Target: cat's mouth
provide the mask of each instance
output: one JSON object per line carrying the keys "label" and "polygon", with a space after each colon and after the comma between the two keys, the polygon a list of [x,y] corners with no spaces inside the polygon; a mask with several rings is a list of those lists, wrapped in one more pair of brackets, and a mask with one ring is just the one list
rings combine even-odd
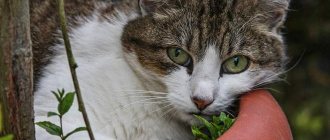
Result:
{"label": "cat's mouth", "polygon": [[187,114],[191,115],[204,116],[208,116],[217,115],[221,113],[206,113],[199,111],[201,112],[190,112]]}
{"label": "cat's mouth", "polygon": [[184,121],[192,125],[198,124],[201,122],[196,118],[199,118],[195,116],[197,116],[201,117],[207,120],[213,120],[211,119],[215,116],[220,116],[221,113],[225,113],[227,115],[233,117],[231,118],[236,118],[238,114],[239,107],[239,103],[238,100],[235,100],[233,103],[226,108],[215,108],[214,110],[209,108],[209,109],[202,110],[196,111],[198,110],[192,111],[178,111],[179,114],[181,114],[177,116]]}
{"label": "cat's mouth", "polygon": [[190,115],[195,116],[199,116],[206,119],[207,120],[211,120],[212,118],[212,116],[217,115],[219,114],[207,114],[200,112],[198,113],[189,113]]}
{"label": "cat's mouth", "polygon": [[234,117],[238,115],[239,105],[238,105],[239,103],[237,99],[234,103],[223,110],[211,111],[212,112],[208,111],[207,112],[203,111],[193,112],[188,112],[189,115],[196,116],[194,115],[200,116],[206,118],[210,118],[212,116],[219,116],[222,112],[226,114],[227,115]]}
{"label": "cat's mouth", "polygon": [[[200,112],[190,112],[187,114],[194,116],[199,116],[203,117],[212,116],[212,114],[208,114]],[[214,115],[216,115],[215,113]]]}

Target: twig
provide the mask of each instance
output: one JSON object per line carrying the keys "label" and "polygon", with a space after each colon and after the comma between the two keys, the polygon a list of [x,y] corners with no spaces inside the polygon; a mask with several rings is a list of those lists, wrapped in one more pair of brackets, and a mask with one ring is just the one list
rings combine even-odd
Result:
{"label": "twig", "polygon": [[60,117],[60,122],[61,132],[61,136],[60,136],[62,140],[63,140],[64,135],[63,130],[63,122],[62,117],[63,117],[60,113],[59,119]]}
{"label": "twig", "polygon": [[79,111],[81,111],[83,116],[86,127],[90,138],[90,140],[95,140],[90,124],[86,110],[84,104],[82,97],[78,80],[76,72],[76,68],[78,67],[73,55],[69,38],[67,31],[66,19],[64,7],[64,0],[58,0],[58,10],[60,19],[60,23],[63,37],[69,63],[74,86],[75,87],[75,91],[76,93],[79,106]]}

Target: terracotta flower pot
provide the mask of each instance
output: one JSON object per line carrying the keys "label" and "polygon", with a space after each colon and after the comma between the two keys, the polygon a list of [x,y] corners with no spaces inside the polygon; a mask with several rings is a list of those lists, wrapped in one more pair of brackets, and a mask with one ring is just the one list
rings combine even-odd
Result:
{"label": "terracotta flower pot", "polygon": [[218,140],[291,140],[293,139],[289,125],[286,117],[281,108],[276,101],[271,95],[268,91],[263,90],[259,90],[246,94],[241,97],[240,104],[240,110],[237,118],[233,126],[221,136]]}

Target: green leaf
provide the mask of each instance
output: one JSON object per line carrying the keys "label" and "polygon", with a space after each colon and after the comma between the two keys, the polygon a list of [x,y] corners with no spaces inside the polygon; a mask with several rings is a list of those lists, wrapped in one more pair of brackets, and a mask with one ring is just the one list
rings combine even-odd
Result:
{"label": "green leaf", "polygon": [[224,130],[225,131],[229,129],[232,125],[233,124],[235,119],[230,118],[230,116],[225,114],[225,113],[222,112],[220,115],[220,119],[224,124],[223,128]]}
{"label": "green leaf", "polygon": [[58,89],[58,93],[59,93],[61,99],[62,99],[65,93],[65,90],[63,88],[62,90]]}
{"label": "green leaf", "polygon": [[225,121],[227,118],[226,114],[222,112],[221,111],[220,117],[220,121]]}
{"label": "green leaf", "polygon": [[45,129],[48,133],[52,135],[61,136],[62,132],[61,128],[58,126],[48,121],[44,121],[42,122],[38,122],[35,124]]}
{"label": "green leaf", "polygon": [[214,126],[215,130],[217,133],[216,137],[217,137],[222,134],[222,128],[224,128],[220,125],[212,122],[210,123]]}
{"label": "green leaf", "polygon": [[212,138],[215,136],[217,136],[216,128],[209,122],[205,119],[203,117],[197,116],[195,114],[196,119],[197,118],[204,124],[211,134]]}
{"label": "green leaf", "polygon": [[[212,116],[212,120],[210,122],[203,118],[199,116],[194,116],[203,123],[202,124],[201,126],[192,126],[192,132],[197,139],[210,140],[215,140],[231,127],[235,120],[230,117],[230,115],[226,115],[226,114],[222,112],[219,116]],[[208,132],[205,132],[206,128]]]}
{"label": "green leaf", "polygon": [[201,132],[197,126],[192,126],[192,132],[195,137],[203,140],[210,140],[210,138],[205,134]]}
{"label": "green leaf", "polygon": [[0,137],[0,140],[13,140],[14,136],[12,135],[5,135],[7,136]]}
{"label": "green leaf", "polygon": [[86,131],[88,129],[85,127],[81,127],[77,128],[74,130],[70,132],[65,136],[64,135],[64,140],[67,138],[71,135],[78,132],[82,131]]}
{"label": "green leaf", "polygon": [[59,93],[54,92],[56,91],[51,91],[54,95],[58,101],[59,103],[61,100]]}
{"label": "green leaf", "polygon": [[212,119],[215,124],[220,124],[221,122],[221,121],[220,117],[214,116],[212,116]]}
{"label": "green leaf", "polygon": [[67,93],[58,106],[58,111],[60,115],[63,115],[68,112],[72,105],[74,100],[74,92],[69,92],[71,93]]}
{"label": "green leaf", "polygon": [[47,115],[49,117],[56,116],[60,116],[58,113],[54,112],[48,112]]}

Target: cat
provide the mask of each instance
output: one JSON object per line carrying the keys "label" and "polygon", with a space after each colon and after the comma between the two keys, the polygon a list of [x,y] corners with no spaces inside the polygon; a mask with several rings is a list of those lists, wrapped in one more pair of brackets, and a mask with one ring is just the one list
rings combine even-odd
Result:
{"label": "cat", "polygon": [[[190,125],[199,123],[193,115],[198,114],[204,116],[216,115],[230,107],[239,95],[275,80],[283,73],[287,59],[284,42],[280,30],[285,20],[290,0],[134,0],[110,1],[102,0],[66,0],[66,7],[71,43],[78,66],[77,72],[85,104],[94,133],[97,140],[125,139],[146,140],[185,140],[194,139],[190,129]],[[56,111],[57,103],[50,91],[64,88],[67,91],[74,91],[63,42],[59,33],[56,5],[55,0],[31,0],[31,26],[33,42],[36,84],[35,99],[35,122],[46,120],[59,123],[56,117],[47,118],[47,111]],[[75,102],[72,109],[63,118],[64,132],[68,132],[79,126],[84,126],[82,117]],[[48,140],[59,139],[36,126],[36,134],[37,140]],[[72,140],[84,140],[89,138],[86,132],[80,132],[68,138]]]}

